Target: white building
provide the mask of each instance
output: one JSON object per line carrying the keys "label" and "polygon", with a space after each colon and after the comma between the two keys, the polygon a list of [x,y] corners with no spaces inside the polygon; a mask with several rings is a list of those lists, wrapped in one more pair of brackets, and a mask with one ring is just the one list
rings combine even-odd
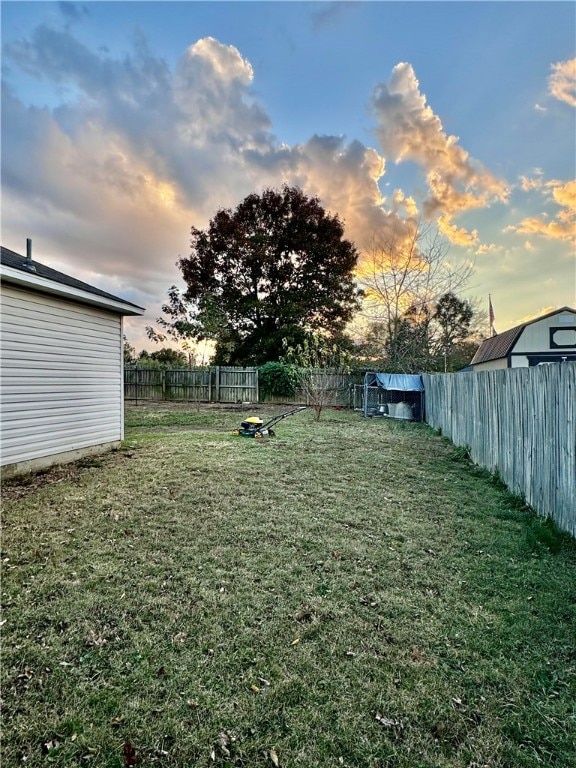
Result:
{"label": "white building", "polygon": [[1,286],[1,328],[0,339],[1,361],[1,444],[0,463],[4,477],[58,463],[75,460],[86,454],[97,453],[118,445],[124,438],[123,385],[123,315],[142,315],[144,309],[2,247],[0,264]]}
{"label": "white building", "polygon": [[471,363],[474,372],[507,368],[534,366],[547,363],[567,361],[576,361],[576,310],[569,307],[563,307],[554,311],[487,339],[479,347]]}

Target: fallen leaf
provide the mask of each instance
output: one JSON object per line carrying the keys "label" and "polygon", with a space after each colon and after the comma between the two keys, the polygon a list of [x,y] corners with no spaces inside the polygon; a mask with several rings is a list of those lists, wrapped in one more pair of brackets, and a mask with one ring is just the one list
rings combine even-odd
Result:
{"label": "fallen leaf", "polygon": [[222,753],[225,757],[230,757],[231,753],[228,747],[231,743],[235,741],[235,737],[229,733],[224,731],[219,734],[219,741],[220,749]]}
{"label": "fallen leaf", "polygon": [[250,686],[251,691],[255,693],[259,693],[260,692],[260,688],[254,684]]}
{"label": "fallen leaf", "polygon": [[294,617],[296,621],[303,622],[312,622],[314,617],[314,611],[308,606],[306,606],[296,613]]}
{"label": "fallen leaf", "polygon": [[129,767],[137,765],[138,760],[135,749],[131,742],[128,741],[124,743],[123,750],[124,766]]}
{"label": "fallen leaf", "polygon": [[291,645],[294,646],[300,643],[300,638],[296,638],[292,641]]}
{"label": "fallen leaf", "polygon": [[375,719],[383,726],[387,728],[393,728],[395,727],[402,728],[402,724],[400,720],[390,718],[377,714]]}
{"label": "fallen leaf", "polygon": [[276,751],[274,748],[270,749],[269,754],[271,760],[273,764],[277,768],[279,768],[280,765],[278,756]]}

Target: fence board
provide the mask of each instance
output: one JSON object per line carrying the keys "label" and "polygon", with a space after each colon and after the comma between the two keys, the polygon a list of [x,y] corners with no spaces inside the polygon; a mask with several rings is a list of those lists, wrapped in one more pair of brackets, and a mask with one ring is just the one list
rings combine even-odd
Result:
{"label": "fence board", "polygon": [[460,446],[467,446],[474,462],[500,474],[503,480],[512,491],[523,496],[528,504],[541,515],[552,517],[561,528],[576,536],[576,364],[568,362],[534,367],[472,373],[424,375],[426,394],[426,421]]}
{"label": "fence board", "polygon": [[216,369],[218,382],[217,386],[218,390],[218,401],[230,403],[251,402],[258,402],[258,369],[254,367],[219,367]]}

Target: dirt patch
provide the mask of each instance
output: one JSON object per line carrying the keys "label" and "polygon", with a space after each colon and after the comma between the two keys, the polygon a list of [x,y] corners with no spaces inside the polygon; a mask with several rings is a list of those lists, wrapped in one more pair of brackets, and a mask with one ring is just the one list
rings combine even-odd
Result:
{"label": "dirt patch", "polygon": [[46,486],[64,482],[78,484],[85,473],[92,469],[99,469],[113,461],[128,459],[132,458],[134,454],[134,449],[128,450],[121,449],[94,456],[88,456],[73,462],[65,464],[59,464],[6,479],[2,481],[1,495],[3,501],[10,501],[24,498]]}

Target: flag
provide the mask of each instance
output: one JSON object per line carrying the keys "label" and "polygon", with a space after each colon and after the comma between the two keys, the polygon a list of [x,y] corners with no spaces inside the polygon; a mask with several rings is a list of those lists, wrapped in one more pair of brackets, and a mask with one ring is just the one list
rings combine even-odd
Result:
{"label": "flag", "polygon": [[491,300],[491,296],[489,294],[489,314],[490,330],[491,336],[497,335],[496,334],[496,332],[494,328],[494,318],[495,320],[494,312]]}

